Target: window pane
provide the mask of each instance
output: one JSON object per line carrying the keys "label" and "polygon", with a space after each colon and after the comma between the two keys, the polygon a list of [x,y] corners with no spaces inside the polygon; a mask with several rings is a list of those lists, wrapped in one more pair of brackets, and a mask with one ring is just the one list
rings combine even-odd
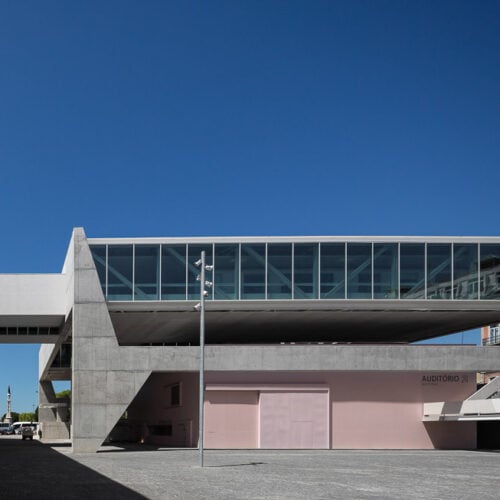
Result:
{"label": "window pane", "polygon": [[135,300],[158,300],[159,296],[159,245],[135,245],[135,267],[134,282],[135,286],[134,293]]}
{"label": "window pane", "polygon": [[291,277],[292,273],[291,264],[291,254],[292,244],[268,244],[268,288],[267,299],[291,299]]}
{"label": "window pane", "polygon": [[241,247],[241,299],[251,300],[256,299],[265,299],[265,244],[243,244]]}
{"label": "window pane", "polygon": [[408,244],[400,243],[400,299],[425,299],[425,244]]}
{"label": "window pane", "polygon": [[215,260],[214,271],[215,275],[214,282],[214,289],[215,299],[224,300],[234,300],[238,299],[238,278],[239,270],[238,247],[236,244],[231,245],[215,244]]}
{"label": "window pane", "polygon": [[318,244],[294,244],[294,299],[309,299],[318,298]]}
{"label": "window pane", "polygon": [[454,299],[478,299],[478,244],[454,244]]}
{"label": "window pane", "polygon": [[398,298],[398,246],[395,242],[390,244],[374,244],[374,298],[393,299]]}
{"label": "window pane", "polygon": [[161,296],[162,300],[186,300],[186,245],[162,245],[162,288]]}
{"label": "window pane", "polygon": [[320,247],[321,259],[321,292],[320,299],[345,299],[345,243],[321,243]]}
{"label": "window pane", "polygon": [[132,245],[109,245],[108,250],[108,299],[117,301],[124,300],[132,300],[132,295],[133,253],[133,249]]}
{"label": "window pane", "polygon": [[92,246],[90,247],[98,275],[102,290],[104,295],[106,295],[106,245],[99,245],[97,246]]}
{"label": "window pane", "polygon": [[451,299],[451,244],[427,244],[427,299]]}
{"label": "window pane", "polygon": [[371,243],[347,243],[347,298],[358,299],[370,299],[372,295],[372,247]]}
{"label": "window pane", "polygon": [[[192,300],[196,300],[200,299],[200,282],[195,279],[200,273],[200,269],[193,264],[202,257],[200,252],[205,251],[205,265],[213,265],[212,254],[212,244],[204,245],[189,245],[188,247],[188,299]],[[213,296],[213,288],[204,287],[208,293],[206,299],[210,300]],[[212,281],[212,271],[205,271],[205,281]]]}
{"label": "window pane", "polygon": [[500,299],[500,245],[492,244],[480,244],[481,260],[480,267],[481,269],[481,299]]}

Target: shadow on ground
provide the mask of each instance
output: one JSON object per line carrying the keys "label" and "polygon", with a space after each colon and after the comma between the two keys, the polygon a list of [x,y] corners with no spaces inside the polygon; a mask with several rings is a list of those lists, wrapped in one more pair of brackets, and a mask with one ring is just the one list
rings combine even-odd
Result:
{"label": "shadow on ground", "polygon": [[26,498],[49,499],[83,499],[96,498],[135,500],[146,498],[124,486],[54,450],[48,444],[43,444],[38,441],[24,441],[19,437],[5,437],[0,439],[0,495],[2,499]]}

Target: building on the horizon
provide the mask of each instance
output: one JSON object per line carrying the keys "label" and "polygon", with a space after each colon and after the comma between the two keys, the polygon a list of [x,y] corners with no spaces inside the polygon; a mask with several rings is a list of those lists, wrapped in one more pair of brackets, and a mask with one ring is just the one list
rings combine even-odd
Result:
{"label": "building on the horizon", "polygon": [[7,423],[12,424],[11,403],[11,392],[10,385],[8,386],[7,397],[7,408],[6,415],[4,419],[4,422]]}
{"label": "building on the horizon", "polygon": [[[39,358],[39,417],[44,438],[70,436],[74,452],[95,452],[108,437],[174,447],[198,446],[199,314],[195,308],[201,294],[195,263],[205,250],[208,264],[215,266],[206,278],[213,284],[206,301],[206,328],[204,408],[204,441],[207,448],[475,448],[481,422],[500,419],[495,380],[476,393],[476,373],[500,371],[500,355],[496,346],[454,345],[414,345],[415,341],[500,323],[500,238],[444,237],[247,237],[192,238],[87,238],[82,228],[76,228],[72,236],[61,273],[40,275],[0,275],[0,342],[42,342]],[[52,381],[71,380],[71,410],[55,396]]]}

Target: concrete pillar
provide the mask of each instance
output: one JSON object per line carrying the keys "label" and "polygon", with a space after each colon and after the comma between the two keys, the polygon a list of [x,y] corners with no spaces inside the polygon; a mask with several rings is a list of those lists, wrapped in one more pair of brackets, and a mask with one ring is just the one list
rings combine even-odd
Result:
{"label": "concrete pillar", "polygon": [[74,301],[73,310],[72,353],[72,436],[73,452],[96,452],[151,373],[149,369],[132,369],[128,357],[123,355],[123,349],[118,344],[88,244],[82,228],[76,228],[73,233],[74,251]]}

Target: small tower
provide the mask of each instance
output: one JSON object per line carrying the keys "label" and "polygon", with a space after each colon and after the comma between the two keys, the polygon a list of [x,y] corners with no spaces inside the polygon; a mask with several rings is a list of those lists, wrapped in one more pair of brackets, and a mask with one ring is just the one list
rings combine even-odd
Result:
{"label": "small tower", "polygon": [[11,405],[11,394],[10,385],[8,386],[7,399],[7,411],[6,416],[4,420],[7,423],[12,424]]}

